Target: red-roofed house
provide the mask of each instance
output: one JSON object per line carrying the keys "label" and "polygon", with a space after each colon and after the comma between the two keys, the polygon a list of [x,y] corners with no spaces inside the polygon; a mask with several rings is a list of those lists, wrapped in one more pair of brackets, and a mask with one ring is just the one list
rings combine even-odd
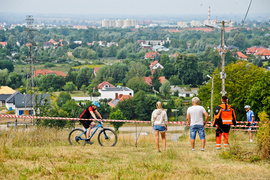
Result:
{"label": "red-roofed house", "polygon": [[51,39],[47,42],[54,44],[55,45],[59,43],[57,42],[52,39]]}
{"label": "red-roofed house", "polygon": [[261,46],[254,46],[250,48],[247,48],[246,53],[247,54],[253,54],[254,55],[258,52],[264,49],[267,49]]}
{"label": "red-roofed house", "polygon": [[144,77],[145,83],[146,83],[150,86],[153,86],[151,85],[152,79],[152,77]]}
{"label": "red-roofed house", "polygon": [[178,55],[178,53],[173,54],[169,55],[170,58],[176,58]]}
{"label": "red-roofed house", "polygon": [[151,45],[143,44],[141,45],[143,49],[146,49],[151,50],[152,49]]}
{"label": "red-roofed house", "polygon": [[149,52],[145,54],[145,59],[149,59],[147,58],[152,59],[156,59],[157,56],[160,56],[160,53],[156,52]]}
{"label": "red-roofed house", "polygon": [[69,56],[73,56],[72,52],[67,52],[68,57]]}
{"label": "red-roofed house", "polygon": [[34,72],[34,77],[36,77],[40,75],[44,75],[53,74],[64,77],[66,77],[66,74],[61,71],[57,71],[47,70],[39,69],[35,71]]}
{"label": "red-roofed house", "polygon": [[87,29],[87,26],[81,25],[75,25],[74,24],[73,29],[79,29],[77,30],[83,29]]}
{"label": "red-roofed house", "polygon": [[107,104],[113,108],[116,107],[117,104],[122,101],[133,97],[130,95],[126,95],[120,94],[119,97],[117,92],[115,95],[115,99],[112,100]]}
{"label": "red-roofed house", "polygon": [[165,76],[161,76],[160,78],[159,76],[159,80],[162,85],[164,83],[166,79],[165,80]]}
{"label": "red-roofed house", "polygon": [[1,44],[4,48],[7,44],[7,42],[0,42],[0,46]]}
{"label": "red-roofed house", "polygon": [[261,50],[256,52],[255,55],[255,56],[259,57],[263,60],[265,60],[270,59],[270,51],[267,49],[261,49]]}
{"label": "red-roofed house", "polygon": [[25,45],[28,47],[33,45],[32,44],[27,42]]}
{"label": "red-roofed house", "polygon": [[98,85],[98,89],[102,89],[104,87],[116,87],[114,86],[107,81],[105,81],[103,82]]}
{"label": "red-roofed house", "polygon": [[157,60],[155,61],[151,63],[150,63],[149,67],[152,73],[153,73],[155,69],[159,68],[163,69],[163,67]]}
{"label": "red-roofed house", "polygon": [[[146,83],[150,86],[152,86],[152,77],[144,77],[145,83]],[[164,76],[160,76],[162,77],[159,77],[159,80],[162,85],[165,81],[166,80]]]}
{"label": "red-roofed house", "polygon": [[242,60],[247,60],[248,57],[241,52],[239,51],[236,52],[238,58]]}

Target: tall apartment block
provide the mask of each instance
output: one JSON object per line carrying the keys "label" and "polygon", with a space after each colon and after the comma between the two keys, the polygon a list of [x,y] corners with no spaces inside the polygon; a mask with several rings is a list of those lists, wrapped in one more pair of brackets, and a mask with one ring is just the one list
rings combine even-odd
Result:
{"label": "tall apartment block", "polygon": [[107,27],[105,28],[111,27],[115,27],[116,25],[116,21],[114,20],[108,20],[104,19],[102,22],[102,27]]}
{"label": "tall apartment block", "polygon": [[138,24],[137,20],[131,20],[128,19],[124,20],[124,27],[134,27],[138,25]]}
{"label": "tall apartment block", "polygon": [[102,22],[102,27],[108,28],[109,27],[134,27],[138,25],[138,21],[136,20],[128,20],[130,19],[122,20],[108,20],[104,19]]}
{"label": "tall apartment block", "polygon": [[124,25],[124,21],[122,20],[116,20],[116,27],[123,27]]}
{"label": "tall apartment block", "polygon": [[194,20],[190,22],[191,27],[197,27],[202,26],[201,22],[199,21],[194,21]]}
{"label": "tall apartment block", "polygon": [[186,22],[177,22],[177,25],[180,27],[188,27],[188,23]]}

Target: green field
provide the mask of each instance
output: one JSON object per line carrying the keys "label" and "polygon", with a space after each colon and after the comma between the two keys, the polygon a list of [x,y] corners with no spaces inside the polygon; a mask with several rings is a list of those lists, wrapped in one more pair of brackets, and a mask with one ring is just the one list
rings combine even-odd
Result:
{"label": "green field", "polygon": [[[49,69],[55,71],[61,71],[67,74],[70,68],[74,67],[73,64],[66,63],[60,64],[54,63],[55,67],[45,68],[44,65],[46,64],[35,64],[34,67],[35,71],[37,69]],[[116,63],[121,62],[115,58],[111,57],[109,58],[102,58],[97,61],[99,61],[105,64],[107,64]],[[29,65],[14,65],[14,71],[19,73],[28,71],[27,70],[27,66]],[[80,66],[83,66],[86,61],[88,65],[92,61],[87,60],[84,60],[76,59],[73,61],[78,61],[84,63]],[[94,65],[97,66],[102,66],[100,65]]]}
{"label": "green field", "polygon": [[[35,70],[39,69],[49,69],[55,71],[61,71],[67,74],[69,70],[72,66],[69,64],[55,64],[54,63],[55,67],[45,68],[44,65],[45,64],[39,64],[34,66]],[[25,72],[27,72],[27,65],[15,65],[14,67],[14,71],[18,73]]]}
{"label": "green field", "polygon": [[67,140],[69,129],[62,130],[43,128],[30,128],[25,130],[21,129],[15,131],[13,130],[0,132],[0,179],[246,179],[270,179],[270,162],[266,160],[260,160],[256,155],[256,137],[254,143],[249,143],[247,134],[242,132],[231,132],[230,137],[230,148],[224,151],[219,151],[215,150],[215,134],[213,131],[206,134],[206,147],[204,152],[200,151],[199,140],[196,140],[196,151],[191,151],[188,133],[187,131],[176,143],[168,139],[166,151],[157,152],[155,147],[153,135],[144,136],[140,136],[137,147],[135,147],[135,141],[133,135],[119,134],[119,141],[115,147],[101,147],[97,141],[97,137],[94,137],[94,145],[87,145],[83,147],[74,147],[70,146]]}

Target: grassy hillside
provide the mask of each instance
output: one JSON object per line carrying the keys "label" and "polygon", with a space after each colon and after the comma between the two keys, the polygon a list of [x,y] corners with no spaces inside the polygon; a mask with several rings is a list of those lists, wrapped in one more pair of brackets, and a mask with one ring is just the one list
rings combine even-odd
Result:
{"label": "grassy hillside", "polygon": [[100,146],[97,141],[97,137],[94,137],[94,145],[87,145],[83,147],[74,147],[70,146],[67,140],[69,129],[62,130],[42,128],[34,128],[24,130],[0,132],[0,179],[246,179],[270,179],[270,162],[260,160],[255,156],[256,148],[256,142],[249,143],[247,134],[242,132],[231,132],[230,139],[231,148],[225,151],[221,150],[219,151],[215,150],[215,136],[214,132],[207,132],[207,142],[205,152],[200,151],[200,141],[196,140],[196,151],[191,151],[188,133],[187,131],[176,143],[168,139],[167,150],[160,153],[156,151],[153,135],[141,136],[138,142],[138,146],[136,149],[133,135],[127,135],[119,134],[119,140],[116,147],[105,148]]}

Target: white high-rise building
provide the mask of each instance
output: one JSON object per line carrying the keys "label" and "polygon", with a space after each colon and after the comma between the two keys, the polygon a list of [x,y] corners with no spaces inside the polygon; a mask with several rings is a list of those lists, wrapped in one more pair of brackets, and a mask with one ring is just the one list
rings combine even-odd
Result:
{"label": "white high-rise building", "polygon": [[186,22],[177,22],[177,25],[180,27],[188,27],[188,23]]}
{"label": "white high-rise building", "polygon": [[202,26],[201,22],[199,21],[193,21],[195,20],[191,21],[191,27],[197,27]]}
{"label": "white high-rise building", "polygon": [[104,19],[102,22],[102,27],[107,27],[105,28],[111,27],[115,27],[116,25],[116,21],[114,20],[108,20]]}
{"label": "white high-rise building", "polygon": [[124,21],[122,20],[117,20],[116,23],[116,27],[123,27],[124,25]]}
{"label": "white high-rise building", "polygon": [[124,27],[136,27],[138,24],[137,20],[131,20],[127,19],[125,20],[124,21]]}

